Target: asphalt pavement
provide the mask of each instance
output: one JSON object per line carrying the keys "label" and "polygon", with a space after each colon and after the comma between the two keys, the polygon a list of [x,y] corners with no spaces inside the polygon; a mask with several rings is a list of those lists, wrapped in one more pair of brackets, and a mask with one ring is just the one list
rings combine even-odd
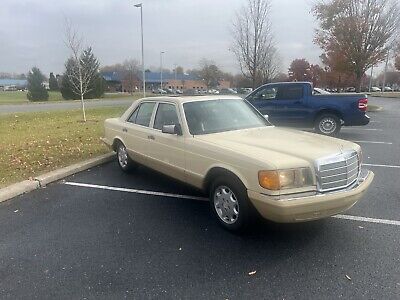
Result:
{"label": "asphalt pavement", "polygon": [[371,124],[361,127],[344,128],[339,137],[359,142],[364,152],[364,163],[375,172],[375,179],[365,198],[339,218],[332,218],[306,223],[284,225],[261,221],[246,235],[234,235],[222,229],[209,213],[209,205],[198,191],[144,168],[140,168],[131,174],[122,174],[115,161],[75,175],[41,189],[0,204],[0,298],[21,299],[117,299],[122,298],[145,299],[151,298],[174,299],[241,299],[245,298],[280,299],[400,299],[400,144],[399,139],[400,117],[400,99],[377,99],[370,101],[385,108],[382,112],[371,113]]}

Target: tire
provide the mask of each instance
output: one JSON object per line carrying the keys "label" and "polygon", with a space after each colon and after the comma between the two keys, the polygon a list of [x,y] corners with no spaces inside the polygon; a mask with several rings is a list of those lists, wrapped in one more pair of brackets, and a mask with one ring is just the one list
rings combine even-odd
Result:
{"label": "tire", "polygon": [[239,179],[232,176],[225,176],[223,177],[219,177],[215,180],[213,182],[210,189],[210,206],[212,213],[223,227],[228,230],[234,232],[241,232],[248,228],[250,221],[255,214],[253,210],[254,210],[247,195],[247,190],[243,184]]}
{"label": "tire", "polygon": [[136,163],[130,158],[126,148],[124,144],[121,142],[120,141],[117,145],[116,149],[117,155],[117,160],[118,164],[122,171],[126,172],[130,172],[131,171],[136,167]]}
{"label": "tire", "polygon": [[336,136],[339,132],[341,128],[341,123],[340,119],[337,115],[333,114],[323,114],[317,118],[315,122],[315,130],[317,133],[329,136]]}

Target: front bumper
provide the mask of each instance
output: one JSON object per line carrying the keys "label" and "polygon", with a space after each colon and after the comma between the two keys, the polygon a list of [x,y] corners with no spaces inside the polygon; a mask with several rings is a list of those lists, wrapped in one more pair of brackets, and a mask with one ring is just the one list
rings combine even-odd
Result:
{"label": "front bumper", "polygon": [[373,179],[375,173],[363,169],[357,183],[348,189],[327,193],[322,193],[305,197],[291,198],[278,200],[274,199],[267,195],[248,190],[248,196],[253,205],[264,218],[279,223],[285,223],[304,222],[328,217],[342,212],[352,207],[363,195],[367,190]]}

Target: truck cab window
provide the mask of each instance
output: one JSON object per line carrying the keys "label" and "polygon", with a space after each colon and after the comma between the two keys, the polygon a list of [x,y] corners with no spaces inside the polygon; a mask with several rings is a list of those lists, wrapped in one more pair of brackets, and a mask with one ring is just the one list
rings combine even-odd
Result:
{"label": "truck cab window", "polygon": [[261,89],[257,92],[255,94],[253,97],[253,99],[258,100],[275,100],[276,98],[277,93],[277,89],[272,87],[266,87]]}
{"label": "truck cab window", "polygon": [[286,85],[279,87],[278,90],[276,97],[276,99],[281,100],[298,100],[303,98],[303,86],[299,85]]}

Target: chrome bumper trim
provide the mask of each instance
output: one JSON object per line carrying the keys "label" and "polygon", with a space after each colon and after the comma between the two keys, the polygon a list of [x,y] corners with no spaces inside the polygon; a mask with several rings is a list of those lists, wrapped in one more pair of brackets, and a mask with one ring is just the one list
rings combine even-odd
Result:
{"label": "chrome bumper trim", "polygon": [[281,198],[276,201],[294,201],[303,199],[311,197],[322,197],[327,195],[338,194],[350,191],[356,188],[362,184],[367,178],[370,174],[370,171],[366,169],[361,169],[360,175],[359,176],[355,182],[349,186],[345,188],[338,190],[326,192],[316,192],[312,195],[304,195],[304,193],[298,194],[300,196],[296,197],[295,198],[294,194],[289,195],[292,197],[288,198]]}

